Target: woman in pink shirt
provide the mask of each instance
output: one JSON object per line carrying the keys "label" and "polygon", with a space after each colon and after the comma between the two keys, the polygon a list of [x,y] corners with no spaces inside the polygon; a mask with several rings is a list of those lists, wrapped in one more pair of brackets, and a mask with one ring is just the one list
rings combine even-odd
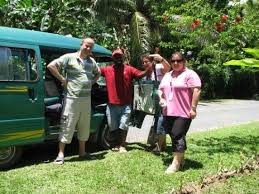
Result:
{"label": "woman in pink shirt", "polygon": [[201,81],[197,73],[192,70],[188,69],[185,65],[186,61],[182,54],[178,52],[172,54],[170,62],[173,70],[165,74],[159,86],[158,92],[160,100],[160,105],[164,107],[163,112],[164,117],[163,120],[163,126],[167,131],[172,139],[172,143],[173,153],[174,157],[172,163],[164,173],[169,174],[176,172],[183,165],[184,161],[184,153],[187,148],[186,143],[186,139],[185,137],[191,123],[192,119],[194,119],[197,114],[196,109],[200,95],[201,89]]}

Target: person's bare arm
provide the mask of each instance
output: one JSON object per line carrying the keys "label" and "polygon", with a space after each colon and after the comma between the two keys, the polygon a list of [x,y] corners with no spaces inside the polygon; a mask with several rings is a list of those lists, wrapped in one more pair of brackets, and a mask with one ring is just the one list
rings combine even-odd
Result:
{"label": "person's bare arm", "polygon": [[47,67],[53,76],[57,78],[61,83],[64,87],[65,86],[67,85],[67,81],[65,77],[60,73],[57,65],[54,59],[53,61],[48,64]]}
{"label": "person's bare arm", "polygon": [[96,83],[100,76],[101,76],[101,72],[99,70],[97,74],[96,73],[92,82],[92,84]]}
{"label": "person's bare arm", "polygon": [[159,104],[161,107],[165,107],[166,105],[166,101],[164,97],[163,98],[163,94],[162,90],[158,89],[157,93],[158,91],[159,100]]}
{"label": "person's bare arm", "polygon": [[192,93],[193,91],[192,97],[191,108],[190,112],[192,120],[193,119],[195,118],[197,114],[197,109],[196,111],[198,103],[200,97],[201,89],[200,87],[195,87],[193,88],[192,89]]}
{"label": "person's bare arm", "polygon": [[137,79],[140,79],[145,76],[147,75],[147,74],[150,70],[150,69],[154,68],[152,66],[148,68],[147,68],[143,71],[141,71],[140,75],[139,73],[137,77],[139,78]]}
{"label": "person's bare arm", "polygon": [[162,55],[156,54],[152,54],[148,56],[155,58],[154,59],[154,60],[162,64],[164,68],[162,69],[161,70],[161,71],[163,75],[167,72],[170,71],[171,67],[168,61],[161,56]]}

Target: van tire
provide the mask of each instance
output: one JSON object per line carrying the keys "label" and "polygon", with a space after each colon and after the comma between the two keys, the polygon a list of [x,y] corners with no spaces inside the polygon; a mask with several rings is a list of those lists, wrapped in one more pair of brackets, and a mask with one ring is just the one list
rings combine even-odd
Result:
{"label": "van tire", "polygon": [[8,147],[4,147],[0,148],[0,169],[2,170],[11,168],[11,167],[19,161],[22,155],[22,148],[17,146],[10,146]]}
{"label": "van tire", "polygon": [[116,137],[111,138],[110,134],[112,133],[110,132],[108,124],[106,120],[104,120],[100,128],[99,133],[99,146],[103,149],[109,149],[115,146],[117,141],[116,138]]}

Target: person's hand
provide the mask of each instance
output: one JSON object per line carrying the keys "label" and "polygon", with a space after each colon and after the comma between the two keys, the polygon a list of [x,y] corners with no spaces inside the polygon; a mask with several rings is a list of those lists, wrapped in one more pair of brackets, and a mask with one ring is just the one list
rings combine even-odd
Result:
{"label": "person's hand", "polygon": [[165,108],[167,106],[166,101],[164,98],[160,98],[159,105],[163,108]]}
{"label": "person's hand", "polygon": [[193,107],[190,111],[190,115],[191,119],[194,119],[195,118],[197,114],[196,109],[193,109]]}
{"label": "person's hand", "polygon": [[63,78],[61,80],[61,85],[64,87],[68,86],[67,85],[67,79]]}
{"label": "person's hand", "polygon": [[164,59],[161,55],[157,54],[151,54],[148,56],[152,57],[153,57],[153,58],[156,62],[160,62],[160,63],[164,61]]}

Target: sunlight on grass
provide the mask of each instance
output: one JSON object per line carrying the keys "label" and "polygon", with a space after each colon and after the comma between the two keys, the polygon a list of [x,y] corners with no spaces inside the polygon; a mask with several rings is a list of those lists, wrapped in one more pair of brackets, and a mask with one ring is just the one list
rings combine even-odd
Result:
{"label": "sunlight on grass", "polygon": [[[183,184],[190,182],[199,182],[204,176],[216,173],[221,169],[240,166],[242,159],[241,155],[250,156],[259,152],[259,122],[230,127],[206,132],[196,133],[191,133],[188,137],[188,149],[186,153],[186,164],[183,171],[169,176],[164,175],[165,170],[171,161],[171,145],[168,144],[167,151],[158,156],[146,151],[146,145],[141,143],[129,144],[129,153],[121,154],[109,151],[100,151],[93,154],[98,158],[92,161],[78,161],[77,155],[66,157],[64,166],[57,166],[51,163],[52,161],[39,162],[38,164],[29,164],[12,170],[0,172],[0,193],[93,193],[168,193],[174,188],[178,188]],[[254,187],[255,181],[250,180],[250,184],[243,184],[243,187],[249,187],[248,190]],[[231,179],[226,187],[239,191],[240,187],[232,186]],[[235,178],[236,181],[241,182],[246,178]],[[212,192],[217,193],[217,188]]]}

